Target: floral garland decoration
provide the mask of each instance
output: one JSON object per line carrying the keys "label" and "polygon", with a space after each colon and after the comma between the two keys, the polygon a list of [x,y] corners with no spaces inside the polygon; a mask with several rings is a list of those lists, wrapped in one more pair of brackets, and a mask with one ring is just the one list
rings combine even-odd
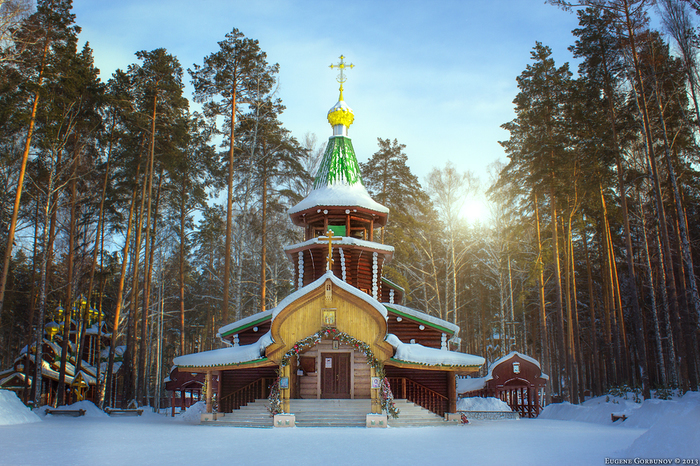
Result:
{"label": "floral garland decoration", "polygon": [[[314,334],[300,340],[292,346],[292,348],[285,353],[280,363],[282,367],[287,366],[292,357],[299,358],[299,354],[303,351],[317,344],[324,338],[329,338],[349,345],[362,352],[365,356],[370,367],[374,368],[376,375],[382,379],[382,383],[380,391],[381,403],[382,409],[386,411],[388,416],[396,419],[401,411],[395,405],[393,395],[383,365],[374,355],[368,344],[334,328],[323,328]],[[271,387],[270,394],[268,398],[270,402],[270,412],[275,415],[283,411],[280,397],[279,380],[279,376],[277,380]]]}
{"label": "floral garland decoration", "polygon": [[393,394],[387,377],[384,377],[382,381],[380,393],[381,401],[381,408],[388,413],[386,414],[392,418],[398,418],[400,410],[395,406]]}
{"label": "floral garland decoration", "polygon": [[272,416],[283,412],[281,399],[280,384],[280,375],[276,379],[269,387],[269,393],[268,398],[270,405],[268,408]]}

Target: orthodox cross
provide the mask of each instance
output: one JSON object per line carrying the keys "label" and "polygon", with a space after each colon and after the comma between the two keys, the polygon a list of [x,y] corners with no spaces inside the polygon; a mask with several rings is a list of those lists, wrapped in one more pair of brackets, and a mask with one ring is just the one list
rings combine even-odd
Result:
{"label": "orthodox cross", "polygon": [[344,73],[345,68],[350,68],[350,69],[354,68],[354,64],[348,64],[344,62],[344,56],[342,55],[338,58],[340,58],[340,62],[336,64],[331,64],[330,67],[331,69],[338,68],[340,71],[337,80],[340,84],[340,88],[341,98],[342,101],[343,84],[346,80]]}
{"label": "orthodox cross", "polygon": [[[326,237],[319,237],[318,239],[321,241],[328,241],[328,248],[327,267],[327,271],[332,270],[332,265],[334,261],[332,257],[332,243],[334,236],[333,231],[329,229],[326,234]],[[342,237],[337,237],[338,240],[342,240]]]}

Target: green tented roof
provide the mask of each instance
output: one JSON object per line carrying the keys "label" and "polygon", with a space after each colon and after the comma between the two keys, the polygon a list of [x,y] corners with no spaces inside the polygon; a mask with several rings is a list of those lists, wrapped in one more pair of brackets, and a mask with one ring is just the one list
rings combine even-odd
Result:
{"label": "green tented roof", "polygon": [[344,184],[348,185],[363,184],[359,165],[357,161],[353,146],[350,138],[342,136],[330,137],[325,153],[315,179],[313,189],[318,189],[327,186],[331,186],[337,184]]}

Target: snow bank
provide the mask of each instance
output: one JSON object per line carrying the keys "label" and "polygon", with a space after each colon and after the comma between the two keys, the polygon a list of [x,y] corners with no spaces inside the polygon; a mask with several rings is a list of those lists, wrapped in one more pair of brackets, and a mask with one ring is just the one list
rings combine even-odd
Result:
{"label": "snow bank", "polygon": [[[635,440],[626,453],[638,457],[667,456],[671,458],[700,458],[700,392],[687,392],[679,401],[646,400],[638,411],[645,418],[655,417],[655,421],[648,431]],[[634,420],[630,418],[626,422]],[[647,403],[652,401],[656,403]]]}
{"label": "snow bank", "polygon": [[[648,429],[627,449],[626,454],[638,457],[660,456],[696,458],[700,456],[700,392],[689,392],[677,400],[665,400],[651,399],[638,403],[618,397],[599,397],[588,400],[580,405],[573,405],[569,403],[558,403],[547,406],[540,415],[539,419],[576,421],[615,426],[632,429]],[[627,416],[627,420],[613,423],[611,417],[612,413]]]}
{"label": "snow bank", "polygon": [[[68,405],[60,406],[59,409],[66,409],[77,410],[82,409],[86,411],[84,416],[89,417],[101,418],[109,417],[107,413],[106,413],[96,406],[93,402],[85,400]],[[47,411],[53,407],[44,405],[37,409],[39,415],[49,418],[53,418],[55,416],[47,415]]]}
{"label": "snow bank", "polygon": [[579,405],[574,405],[568,402],[549,404],[541,413],[539,418],[543,419],[562,420],[568,420],[608,425],[612,422],[611,417],[612,413],[625,415],[630,418],[633,412],[638,409],[641,405],[631,401],[617,398],[607,397],[598,397],[587,401]]}
{"label": "snow bank", "polygon": [[77,402],[65,407],[68,409],[81,409],[85,410],[85,416],[90,417],[109,417],[107,413],[106,413],[96,406],[93,402],[85,400],[83,401]]}
{"label": "snow bank", "polygon": [[38,422],[42,420],[33,412],[28,407],[24,405],[14,392],[7,390],[0,390],[0,425],[11,425]]}
{"label": "snow bank", "polygon": [[511,412],[511,409],[508,404],[495,397],[487,397],[485,398],[477,397],[460,398],[457,403],[457,411],[482,411],[505,412]]}
{"label": "snow bank", "polygon": [[206,413],[206,403],[203,401],[199,401],[187,408],[186,411],[178,416],[181,420],[187,423],[192,424],[199,424],[201,421],[201,414]]}

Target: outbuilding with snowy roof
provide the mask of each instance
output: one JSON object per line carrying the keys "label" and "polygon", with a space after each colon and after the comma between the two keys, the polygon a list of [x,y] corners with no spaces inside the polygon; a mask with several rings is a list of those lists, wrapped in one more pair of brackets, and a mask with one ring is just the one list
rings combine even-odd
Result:
{"label": "outbuilding with snowy roof", "polygon": [[539,362],[532,357],[514,351],[493,362],[489,367],[488,373],[485,377],[475,378],[462,378],[458,380],[457,389],[460,396],[465,397],[495,397],[507,403],[514,412],[518,412],[521,417],[537,417],[545,405],[545,387],[549,377],[542,372]]}

